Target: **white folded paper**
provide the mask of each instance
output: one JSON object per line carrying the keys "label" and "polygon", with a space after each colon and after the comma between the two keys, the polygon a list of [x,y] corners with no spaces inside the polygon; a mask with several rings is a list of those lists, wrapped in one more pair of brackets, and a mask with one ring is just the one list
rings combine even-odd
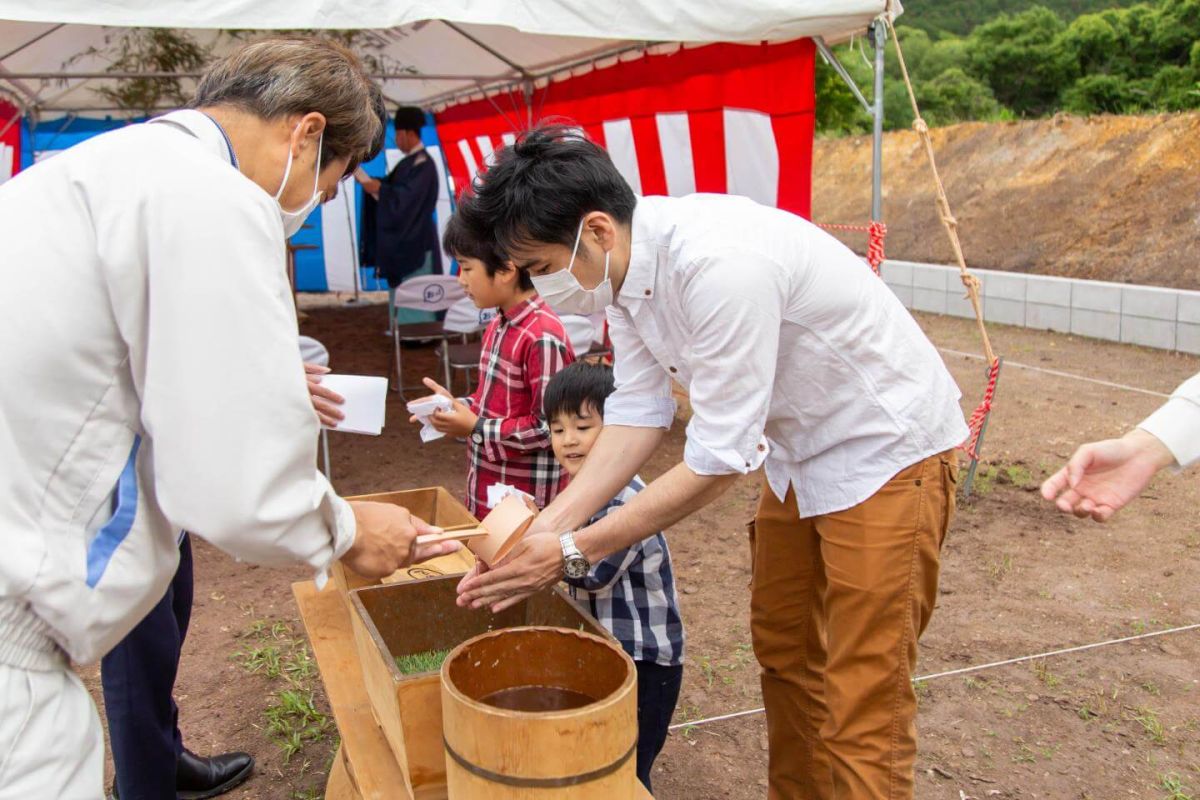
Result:
{"label": "white folded paper", "polygon": [[443,437],[445,434],[436,430],[432,425],[430,419],[437,410],[447,411],[453,409],[453,401],[443,395],[434,395],[429,397],[409,402],[406,407],[409,413],[415,415],[422,424],[420,435],[423,443],[427,443]]}
{"label": "white folded paper", "polygon": [[530,501],[535,501],[534,497],[527,493],[513,486],[505,484],[494,484],[487,487],[487,505],[489,509],[494,508],[509,495],[514,494]]}
{"label": "white folded paper", "polygon": [[330,430],[371,435],[380,435],[384,423],[388,382],[386,378],[374,376],[328,374],[321,376],[320,384],[342,396],[346,402],[339,407],[345,417],[335,427],[323,426]]}

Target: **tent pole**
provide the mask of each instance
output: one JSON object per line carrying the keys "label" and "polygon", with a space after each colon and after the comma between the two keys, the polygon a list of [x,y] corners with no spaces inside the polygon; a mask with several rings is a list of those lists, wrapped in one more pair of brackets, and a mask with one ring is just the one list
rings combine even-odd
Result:
{"label": "tent pole", "polygon": [[812,38],[819,52],[828,65],[833,68],[869,116],[874,114],[873,107],[866,99],[853,78],[831,50],[823,37],[817,36]]}
{"label": "tent pole", "polygon": [[534,124],[533,111],[534,86],[532,80],[526,80],[523,84],[523,94],[526,107],[526,115],[527,129],[532,130]]}
{"label": "tent pole", "polygon": [[64,27],[65,23],[59,23],[54,25],[50,28],[42,32],[15,48],[7,52],[0,56],[0,63],[12,56],[17,54],[51,34]]}
{"label": "tent pole", "polygon": [[873,122],[872,209],[871,207],[871,221],[882,221],[883,126],[884,116],[884,79],[886,27],[877,19],[871,26],[870,31],[875,51],[874,73]]}
{"label": "tent pole", "polygon": [[353,194],[348,191],[346,201],[346,217],[349,231],[353,269],[354,285],[354,298],[348,303],[357,305],[360,301],[360,274],[359,249],[353,217],[354,209],[359,189],[355,183]]}

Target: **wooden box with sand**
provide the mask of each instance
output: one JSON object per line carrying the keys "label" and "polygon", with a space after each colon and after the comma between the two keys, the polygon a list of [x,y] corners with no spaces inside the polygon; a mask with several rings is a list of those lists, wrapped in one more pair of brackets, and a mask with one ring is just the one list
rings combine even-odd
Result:
{"label": "wooden box with sand", "polygon": [[[479,522],[462,503],[443,487],[428,487],[401,491],[361,495],[345,498],[354,501],[371,501],[395,504],[405,507],[413,515],[450,533],[478,529]],[[344,597],[353,589],[416,578],[442,574],[446,575],[463,574],[473,566],[474,560],[468,552],[461,551],[409,568],[382,580],[365,578],[336,561],[331,570],[335,585]]]}
{"label": "wooden box with sand", "polygon": [[541,593],[497,615],[456,606],[457,575],[402,582],[355,590],[350,593],[352,631],[372,712],[404,774],[409,794],[446,783],[446,765],[442,735],[442,699],[439,678],[440,662],[447,652],[473,637],[486,632],[523,626],[545,626],[586,632],[611,642],[611,636],[559,589]]}

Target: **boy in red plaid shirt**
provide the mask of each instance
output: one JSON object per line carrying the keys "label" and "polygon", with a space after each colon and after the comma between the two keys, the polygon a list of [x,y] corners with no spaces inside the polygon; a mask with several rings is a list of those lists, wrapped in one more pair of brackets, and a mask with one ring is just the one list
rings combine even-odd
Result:
{"label": "boy in red plaid shirt", "polygon": [[[465,505],[479,519],[488,513],[488,487],[497,483],[513,486],[533,496],[539,508],[548,504],[565,484],[566,476],[552,453],[549,428],[543,412],[543,392],[551,377],[574,360],[574,354],[560,319],[536,293],[527,272],[508,264],[491,239],[474,232],[462,207],[471,202],[469,197],[461,199],[459,211],[449,221],[444,237],[444,248],[460,262],[458,281],[478,308],[496,307],[499,313],[489,324],[483,336],[477,389],[469,397],[453,400],[452,410],[435,412],[430,421],[434,428],[449,435],[467,439],[469,467]],[[447,390],[428,377],[423,381],[433,392],[451,398]]]}

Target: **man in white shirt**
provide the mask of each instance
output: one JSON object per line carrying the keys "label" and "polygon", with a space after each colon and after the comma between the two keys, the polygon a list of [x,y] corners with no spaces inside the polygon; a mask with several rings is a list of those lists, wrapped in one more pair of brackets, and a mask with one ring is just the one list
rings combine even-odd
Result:
{"label": "man in white shirt", "polygon": [[1103,523],[1139,495],[1158,471],[1170,465],[1182,470],[1200,461],[1200,373],[1180,385],[1165,404],[1122,438],[1089,443],[1079,447],[1065,466],[1042,484],[1042,495],[1064,512]]}
{"label": "man in white shirt", "polygon": [[[967,436],[956,386],[930,342],[888,288],[848,249],[800,217],[727,195],[636,198],[602,149],[564,128],[531,132],[499,155],[477,182],[471,205],[518,266],[529,271],[541,295],[561,312],[590,314],[607,306],[617,388],[606,404],[606,426],[582,471],[505,561],[463,579],[459,603],[499,609],[683,518],[723,492],[737,476],[765,467],[765,480],[752,533],[755,554],[751,622],[768,719],[771,798],[899,798],[912,796],[916,701],[911,686],[917,643],[935,605],[940,546],[953,512],[957,463],[952,449]],[[693,410],[683,459],[620,511],[587,528],[577,529],[627,482],[658,446],[673,419],[672,380],[687,388]]]}
{"label": "man in white shirt", "polygon": [[95,708],[68,662],[92,663],[105,654],[161,599],[180,559],[179,532],[193,531],[238,558],[265,564],[307,563],[319,577],[339,557],[359,573],[378,576],[453,548],[417,546],[416,535],[433,530],[396,506],[344,502],[316,468],[317,421],[296,344],[296,318],[283,261],[285,240],[317,204],[335,194],[339,180],[382,146],[382,99],[360,63],[346,48],[316,39],[268,39],[245,46],[212,67],[197,88],[198,107],[95,137],[17,175],[0,188],[0,282],[0,359],[6,371],[0,401],[0,688],[0,798],[102,798],[103,738]]}

